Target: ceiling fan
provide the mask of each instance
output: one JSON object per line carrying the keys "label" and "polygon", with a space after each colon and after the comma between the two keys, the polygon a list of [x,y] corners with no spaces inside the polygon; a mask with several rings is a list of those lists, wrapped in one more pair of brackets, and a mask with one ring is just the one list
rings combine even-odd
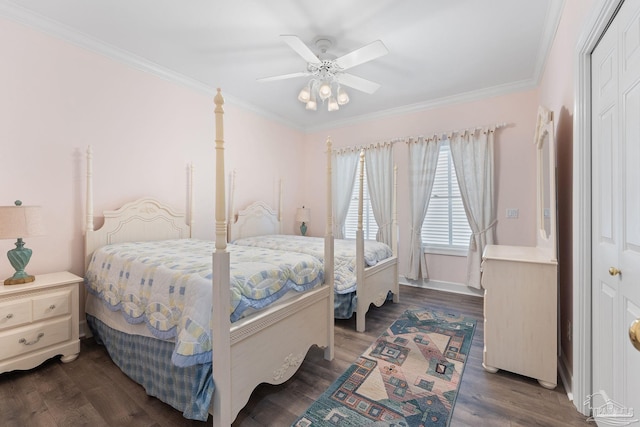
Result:
{"label": "ceiling fan", "polygon": [[[266,82],[301,77],[311,77],[310,81],[300,92],[298,99],[305,104],[307,109],[313,110],[317,109],[317,96],[323,101],[328,100],[328,111],[338,110],[340,105],[348,104],[349,98],[342,85],[370,94],[375,93],[381,85],[377,83],[345,72],[345,70],[378,58],[387,54],[388,50],[381,40],[377,40],[338,58],[328,53],[328,49],[333,45],[333,38],[326,36],[320,36],[313,40],[319,54],[314,53],[300,38],[294,35],[282,35],[281,38],[297,53],[307,62],[307,70],[293,73],[257,79],[261,82]],[[336,87],[337,96],[333,97],[332,86]]]}

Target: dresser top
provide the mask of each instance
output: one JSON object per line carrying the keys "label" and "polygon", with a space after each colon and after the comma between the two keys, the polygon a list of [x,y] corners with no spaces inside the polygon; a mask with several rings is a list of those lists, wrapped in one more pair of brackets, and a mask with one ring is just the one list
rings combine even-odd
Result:
{"label": "dresser top", "polygon": [[483,259],[492,259],[509,261],[528,262],[536,263],[557,264],[557,259],[555,254],[548,248],[544,248],[524,246],[492,245],[486,245],[483,255]]}

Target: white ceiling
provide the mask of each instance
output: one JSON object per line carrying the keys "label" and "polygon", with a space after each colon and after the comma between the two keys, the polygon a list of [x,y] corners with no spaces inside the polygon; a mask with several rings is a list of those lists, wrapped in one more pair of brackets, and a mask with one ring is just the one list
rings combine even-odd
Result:
{"label": "white ceiling", "polygon": [[[0,0],[0,15],[37,27],[73,42],[210,93],[217,87],[221,87],[227,99],[303,131],[315,131],[359,120],[533,87],[537,84],[562,11],[564,0],[269,0]],[[283,34],[297,35],[310,46],[317,36],[328,35],[337,41],[329,52],[339,57],[379,38],[390,51],[388,55],[350,69],[349,73],[380,83],[382,88],[371,95],[349,89],[351,102],[336,112],[329,112],[320,104],[317,111],[306,111],[296,94],[307,81],[305,77],[272,82],[256,82],[258,78],[307,70],[305,61],[279,38]]]}

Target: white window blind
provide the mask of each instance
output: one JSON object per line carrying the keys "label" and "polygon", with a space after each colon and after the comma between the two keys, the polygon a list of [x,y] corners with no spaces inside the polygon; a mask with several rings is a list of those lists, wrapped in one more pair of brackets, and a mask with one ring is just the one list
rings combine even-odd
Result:
{"label": "white window blind", "polygon": [[[344,238],[355,238],[357,229],[358,215],[359,182],[360,172],[360,163],[358,163],[356,174],[356,178],[353,189],[350,203],[345,223]],[[375,240],[378,229],[378,227],[374,217],[368,192],[366,169],[366,163],[364,169],[363,202],[363,229],[364,239],[371,240]]]}
{"label": "white window blind", "polygon": [[422,226],[422,240],[425,247],[437,249],[468,249],[471,232],[464,209],[448,142],[444,142],[440,148],[434,183],[426,216]]}

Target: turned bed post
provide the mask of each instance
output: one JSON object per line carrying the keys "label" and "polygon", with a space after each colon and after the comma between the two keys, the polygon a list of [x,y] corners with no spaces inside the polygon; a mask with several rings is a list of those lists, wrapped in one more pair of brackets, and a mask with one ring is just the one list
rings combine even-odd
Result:
{"label": "turned bed post", "polygon": [[92,159],[92,147],[88,145],[87,152],[87,173],[86,180],[87,184],[86,193],[86,231],[94,231],[93,206],[93,200]]}
{"label": "turned bed post", "polygon": [[93,156],[92,147],[88,145],[86,153],[86,216],[85,234],[84,245],[85,243],[84,252],[84,269],[86,270],[90,262],[92,255],[88,249],[89,247],[93,248],[93,243],[92,236],[94,229],[93,197],[93,175],[92,160]]}
{"label": "turned bed post", "polygon": [[187,237],[192,237],[193,233],[193,227],[195,222],[194,215],[194,207],[193,184],[193,180],[195,169],[193,162],[189,164],[188,189],[188,198],[189,220],[189,236]]}
{"label": "turned bed post", "polygon": [[[392,252],[393,256],[397,258],[398,254],[398,237],[397,214],[397,177],[398,169],[397,164],[394,165],[392,207],[392,215],[391,244]],[[395,289],[393,293],[393,302],[398,304],[399,300],[399,288],[397,283],[398,279],[396,277],[396,284],[394,287]]]}
{"label": "turned bed post", "polygon": [[365,332],[365,316],[368,309],[362,302],[369,301],[369,297],[365,296],[368,291],[365,285],[365,279],[364,242],[363,219],[364,176],[365,156],[364,150],[361,150],[359,162],[360,170],[359,181],[358,214],[358,220],[356,234],[356,250],[357,288],[358,302],[356,310],[356,330],[359,332]]}
{"label": "turned bed post", "polygon": [[236,172],[235,168],[231,174],[231,180],[229,188],[229,203],[227,227],[227,241],[231,241],[231,224],[235,221],[234,212],[234,196],[235,190]]}
{"label": "turned bed post", "polygon": [[231,367],[230,321],[229,312],[230,290],[229,286],[230,270],[230,258],[226,248],[225,193],[224,160],[223,106],[224,102],[220,89],[217,89],[217,93],[214,99],[215,105],[216,141],[216,173],[215,198],[216,236],[215,245],[216,249],[213,255],[212,330],[212,359],[213,375],[215,379],[215,390],[213,396],[213,427],[226,427],[231,425],[232,419],[232,407],[231,394],[232,390]]}
{"label": "turned bed post", "polygon": [[329,302],[327,308],[328,312],[327,314],[330,324],[328,331],[328,345],[324,353],[325,360],[333,360],[334,356],[334,247],[333,224],[332,189],[332,142],[329,136],[326,143],[327,147],[327,171],[326,184],[327,188],[326,211],[326,224],[324,250],[324,274],[325,286],[329,286]]}
{"label": "turned bed post", "polygon": [[283,208],[283,183],[281,178],[279,181],[279,190],[278,195],[279,193],[278,199],[279,197],[278,204],[278,216],[277,216],[279,227],[278,233],[281,234],[283,233],[283,228],[282,230],[283,224],[282,216]]}

